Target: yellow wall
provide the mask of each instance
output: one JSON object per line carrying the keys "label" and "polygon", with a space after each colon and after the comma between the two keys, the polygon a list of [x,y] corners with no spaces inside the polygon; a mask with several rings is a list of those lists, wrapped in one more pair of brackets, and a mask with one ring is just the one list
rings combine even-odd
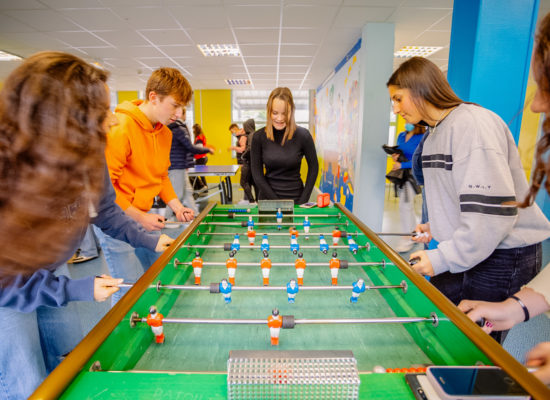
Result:
{"label": "yellow wall", "polygon": [[[232,135],[228,129],[231,123],[231,90],[196,90],[194,93],[194,122],[200,124],[206,136],[208,146],[215,146],[215,154],[208,155],[208,165],[227,165],[236,164],[236,159],[232,158],[232,152],[227,149],[231,146]],[[210,183],[219,182],[217,177],[206,178]],[[231,180],[236,184],[240,179],[240,174]]]}
{"label": "yellow wall", "polygon": [[534,159],[534,153],[540,120],[540,114],[533,113],[530,109],[531,102],[534,96],[536,88],[535,83],[527,86],[525,104],[524,108],[519,140],[518,147],[522,164],[528,180],[531,180],[531,170]]}
{"label": "yellow wall", "polygon": [[117,94],[117,104],[121,104],[125,101],[130,101],[138,99],[138,91],[118,91]]}

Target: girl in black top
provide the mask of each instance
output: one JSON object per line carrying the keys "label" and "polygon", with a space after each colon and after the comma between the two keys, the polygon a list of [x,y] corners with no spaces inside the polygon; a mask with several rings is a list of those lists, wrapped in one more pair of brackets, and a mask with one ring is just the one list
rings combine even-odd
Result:
{"label": "girl in black top", "polygon": [[[295,107],[291,91],[285,87],[275,88],[271,93],[267,103],[267,122],[265,127],[254,133],[251,148],[251,169],[254,180],[259,189],[259,199],[293,199],[296,205],[308,202],[318,174],[318,164],[315,146],[310,133],[307,129],[296,126],[294,115]],[[300,174],[301,162],[304,155],[308,165],[308,170],[305,187]]]}

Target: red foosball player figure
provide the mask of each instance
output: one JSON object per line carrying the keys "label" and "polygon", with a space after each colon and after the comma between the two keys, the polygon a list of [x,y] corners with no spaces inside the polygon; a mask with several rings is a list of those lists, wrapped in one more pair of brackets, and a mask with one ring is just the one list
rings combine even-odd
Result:
{"label": "red foosball player figure", "polygon": [[236,252],[232,251],[229,253],[229,257],[226,262],[226,265],[228,273],[228,278],[229,282],[233,285],[235,285],[235,274],[237,266],[237,261],[234,257],[235,253]]}
{"label": "red foosball player figure", "polygon": [[298,257],[295,262],[295,266],[296,270],[297,278],[298,285],[303,285],[303,280],[304,272],[306,267],[306,263],[303,257],[303,253],[299,252],[301,253],[298,253]]}
{"label": "red foosball player figure", "polygon": [[332,232],[333,242],[333,244],[334,246],[338,245],[339,242],[342,235],[342,232],[336,227]]}
{"label": "red foosball player figure", "polygon": [[200,254],[198,251],[195,253],[196,257],[192,260],[192,265],[194,274],[195,276],[195,280],[194,284],[196,285],[200,285],[201,281],[201,276],[203,264],[203,261],[201,257],[200,258]]}
{"label": "red foosball player figure", "polygon": [[156,343],[160,344],[164,343],[165,337],[163,331],[163,323],[162,325],[163,316],[160,312],[159,314],[155,305],[150,307],[149,314],[146,321],[149,326],[151,327],[152,331],[155,336]]}
{"label": "red foosball player figure", "polygon": [[329,263],[330,270],[332,279],[332,285],[337,285],[339,268],[340,268],[340,261],[337,257],[337,253],[333,251],[332,257]]}
{"label": "red foosball player figure", "polygon": [[272,315],[267,318],[267,324],[270,329],[271,341],[271,346],[275,346],[279,344],[279,336],[280,330],[282,326],[282,317],[279,313],[279,310],[276,308],[272,310]]}
{"label": "red foosball player figure", "polygon": [[253,230],[248,230],[247,234],[249,242],[250,245],[254,245],[256,235],[256,231],[252,229]]}
{"label": "red foosball player figure", "polygon": [[272,264],[271,260],[267,257],[269,256],[268,252],[264,250],[263,252],[264,256],[264,257],[261,261],[261,268],[263,279],[263,285],[268,287],[269,283],[269,279],[270,271]]}

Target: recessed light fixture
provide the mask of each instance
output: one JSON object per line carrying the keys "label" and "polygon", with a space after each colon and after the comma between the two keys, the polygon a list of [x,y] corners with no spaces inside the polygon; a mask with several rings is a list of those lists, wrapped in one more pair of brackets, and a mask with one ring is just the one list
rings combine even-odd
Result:
{"label": "recessed light fixture", "polygon": [[224,79],[225,83],[229,85],[250,85],[250,80],[242,79]]}
{"label": "recessed light fixture", "polygon": [[240,56],[240,51],[238,45],[228,44],[200,44],[196,45],[205,57],[218,56]]}
{"label": "recessed light fixture", "polygon": [[406,58],[418,56],[421,57],[427,57],[442,49],[442,47],[430,46],[405,46],[398,51],[394,53],[394,57],[399,58]]}
{"label": "recessed light fixture", "polygon": [[20,60],[23,58],[21,57],[4,51],[0,51],[0,61],[11,61]]}

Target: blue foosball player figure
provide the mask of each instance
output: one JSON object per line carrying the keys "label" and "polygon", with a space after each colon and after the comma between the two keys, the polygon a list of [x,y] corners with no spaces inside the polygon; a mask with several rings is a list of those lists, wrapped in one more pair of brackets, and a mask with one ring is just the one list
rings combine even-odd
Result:
{"label": "blue foosball player figure", "polygon": [[231,298],[232,286],[226,279],[222,279],[222,280],[219,285],[219,289],[221,294],[222,292],[224,299],[225,303],[228,304],[231,302]]}
{"label": "blue foosball player figure", "polygon": [[299,245],[297,241],[297,239],[295,235],[292,235],[291,238],[290,248],[293,254],[297,254],[299,250]]}
{"label": "blue foosball player figure", "polygon": [[231,245],[231,250],[236,252],[240,250],[240,247],[239,234],[235,234],[233,242]]}
{"label": "blue foosball player figure", "polygon": [[308,218],[308,216],[305,216],[305,218],[303,222],[303,226],[305,234],[306,241],[308,238],[309,240],[309,233],[311,225],[311,223]]}
{"label": "blue foosball player figure", "polygon": [[364,281],[361,277],[355,282],[353,283],[352,288],[352,295],[350,298],[350,302],[353,303],[357,303],[359,295],[364,292],[365,292],[366,288]]}
{"label": "blue foosball player figure", "polygon": [[270,248],[268,240],[268,236],[267,234],[263,234],[261,245],[261,251],[269,251]]}
{"label": "blue foosball player figure", "polygon": [[295,297],[296,295],[299,291],[299,286],[294,279],[291,279],[287,285],[287,289],[288,303],[295,303]]}
{"label": "blue foosball player figure", "polygon": [[281,230],[281,226],[283,218],[283,214],[280,207],[279,209],[278,207],[276,214],[277,226],[278,230]]}
{"label": "blue foosball player figure", "polygon": [[250,230],[254,230],[254,221],[252,216],[249,216],[249,218],[247,222],[247,228],[250,232]]}
{"label": "blue foosball player figure", "polygon": [[348,240],[349,249],[354,255],[357,254],[358,250],[358,246],[356,242],[355,242],[353,238],[349,237]]}
{"label": "blue foosball player figure", "polygon": [[320,234],[319,239],[320,237],[320,251],[324,253],[325,254],[327,254],[329,250],[329,246],[326,241],[324,237],[324,235]]}

